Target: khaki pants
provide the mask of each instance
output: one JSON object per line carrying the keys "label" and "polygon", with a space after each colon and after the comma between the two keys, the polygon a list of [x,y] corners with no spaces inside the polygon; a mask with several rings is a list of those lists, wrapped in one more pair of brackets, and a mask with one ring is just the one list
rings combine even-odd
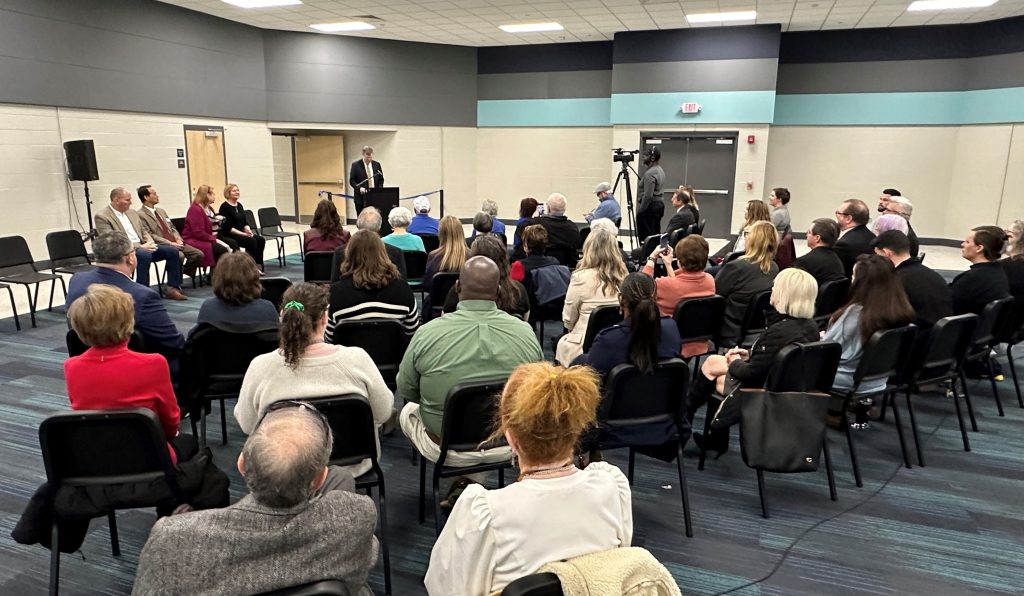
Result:
{"label": "khaki pants", "polygon": [[[440,447],[428,435],[419,413],[420,405],[413,403],[408,403],[402,408],[399,418],[400,425],[403,432],[416,448],[419,453],[432,462],[436,463],[440,455]],[[508,445],[487,450],[470,452],[458,451],[449,451],[445,461],[445,466],[456,467],[465,467],[485,463],[493,463],[510,460],[511,454],[511,449]]]}
{"label": "khaki pants", "polygon": [[202,251],[185,243],[179,251],[181,256],[182,268],[183,273],[193,278],[202,261],[204,256]]}

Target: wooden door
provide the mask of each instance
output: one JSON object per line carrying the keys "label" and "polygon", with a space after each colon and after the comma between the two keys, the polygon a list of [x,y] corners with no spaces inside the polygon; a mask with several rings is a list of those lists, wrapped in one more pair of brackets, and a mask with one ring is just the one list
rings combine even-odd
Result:
{"label": "wooden door", "polygon": [[[299,222],[309,223],[320,199],[319,192],[325,190],[334,193],[345,193],[346,176],[344,160],[344,138],[338,134],[330,136],[295,137],[295,172],[297,184],[298,208]],[[338,196],[334,201],[344,222],[346,216],[346,201]]]}
{"label": "wooden door", "polygon": [[200,185],[210,185],[219,198],[227,183],[225,149],[224,151],[224,129],[219,127],[191,127],[185,126],[186,155],[190,192],[189,200],[191,200]]}

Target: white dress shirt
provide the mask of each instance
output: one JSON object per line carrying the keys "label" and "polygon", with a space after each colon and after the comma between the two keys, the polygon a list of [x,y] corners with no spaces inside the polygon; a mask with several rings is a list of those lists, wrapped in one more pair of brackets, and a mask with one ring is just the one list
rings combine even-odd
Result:
{"label": "white dress shirt", "polygon": [[141,244],[142,242],[140,237],[126,214],[115,209],[112,209],[113,213],[120,223],[129,239],[134,244]]}
{"label": "white dress shirt", "polygon": [[372,166],[372,161],[369,163],[364,162],[365,170],[366,168],[367,176],[368,180],[367,185],[368,188],[374,188],[374,174]]}

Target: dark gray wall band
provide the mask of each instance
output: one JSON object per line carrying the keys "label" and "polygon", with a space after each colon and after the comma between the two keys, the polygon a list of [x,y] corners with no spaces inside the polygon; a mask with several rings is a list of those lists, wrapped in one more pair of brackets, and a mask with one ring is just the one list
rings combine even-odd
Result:
{"label": "dark gray wall band", "polygon": [[687,91],[699,92],[775,90],[779,62],[774,58],[757,59],[710,60],[679,62],[633,63],[615,64],[612,77],[612,93],[649,93]]}
{"label": "dark gray wall band", "polygon": [[527,73],[488,74],[477,76],[477,92],[479,100],[523,99],[609,98],[612,91],[612,70],[597,70],[590,71],[545,72]]}
{"label": "dark gray wall band", "polygon": [[614,49],[613,60],[614,64],[631,63],[770,58],[777,58],[779,53],[781,26],[777,24],[732,27],[716,27],[616,33],[614,37]]}
{"label": "dark gray wall band", "polygon": [[564,43],[513,46],[477,47],[478,74],[487,74],[600,70],[611,69],[613,46],[612,42]]}

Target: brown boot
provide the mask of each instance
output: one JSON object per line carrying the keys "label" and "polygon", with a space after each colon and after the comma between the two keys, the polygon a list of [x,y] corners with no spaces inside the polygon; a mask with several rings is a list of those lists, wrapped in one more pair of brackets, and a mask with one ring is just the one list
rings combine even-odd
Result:
{"label": "brown boot", "polygon": [[168,287],[165,291],[165,298],[180,301],[187,300],[187,298],[180,289],[172,287]]}

